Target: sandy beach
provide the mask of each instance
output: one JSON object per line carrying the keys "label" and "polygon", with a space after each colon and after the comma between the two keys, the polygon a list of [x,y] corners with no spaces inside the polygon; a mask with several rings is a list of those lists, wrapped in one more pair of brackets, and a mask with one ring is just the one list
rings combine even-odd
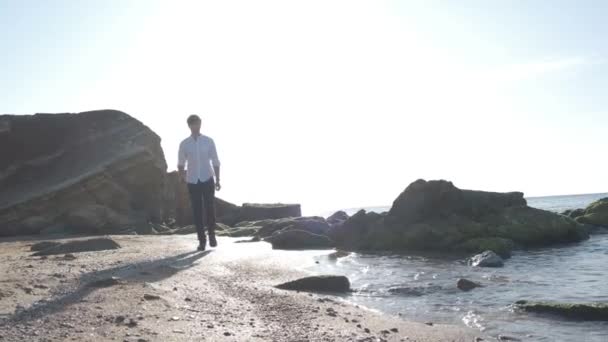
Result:
{"label": "sandy beach", "polygon": [[481,334],[460,327],[407,322],[397,317],[380,313],[348,303],[348,297],[279,290],[274,285],[310,274],[300,270],[304,264],[314,262],[311,256],[319,251],[273,251],[267,243],[236,243],[234,238],[220,238],[218,248],[202,252],[195,252],[196,240],[194,235],[179,236],[111,236],[122,248],[114,250],[76,253],[71,256],[60,255],[44,257],[31,256],[30,246],[39,240],[24,239],[0,239],[0,341],[286,341],[475,341]]}

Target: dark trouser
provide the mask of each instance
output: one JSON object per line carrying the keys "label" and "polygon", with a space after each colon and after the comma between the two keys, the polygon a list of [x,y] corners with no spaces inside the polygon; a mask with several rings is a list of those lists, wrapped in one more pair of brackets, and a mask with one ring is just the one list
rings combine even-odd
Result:
{"label": "dark trouser", "polygon": [[197,230],[198,237],[201,242],[206,241],[204,232],[203,215],[203,203],[205,210],[205,222],[208,230],[208,234],[214,234],[216,222],[214,202],[215,194],[215,186],[214,179],[212,176],[209,180],[202,182],[199,180],[197,184],[192,184],[188,183],[188,187],[191,203],[193,215],[193,220]]}

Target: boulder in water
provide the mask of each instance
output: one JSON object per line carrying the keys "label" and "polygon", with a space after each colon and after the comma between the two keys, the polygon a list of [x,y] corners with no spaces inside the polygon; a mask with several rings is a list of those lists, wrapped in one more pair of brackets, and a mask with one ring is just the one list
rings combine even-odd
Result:
{"label": "boulder in water", "polygon": [[476,255],[471,258],[469,262],[471,266],[478,267],[504,267],[504,260],[498,255],[492,251],[486,251],[482,253],[477,255]]}
{"label": "boulder in water", "polygon": [[515,303],[515,307],[527,312],[552,315],[569,319],[591,321],[608,321],[608,303],[602,303],[581,304],[571,303],[541,302],[534,302],[522,300]]}
{"label": "boulder in water", "polygon": [[458,289],[459,289],[466,292],[466,291],[470,291],[478,287],[481,287],[481,285],[472,281],[465,279],[459,279],[457,283],[457,285]]}
{"label": "boulder in water", "polygon": [[608,227],[608,197],[599,200],[593,203],[586,208],[583,213],[576,217],[576,221],[580,223],[590,225],[604,227]]}
{"label": "boulder in water", "polygon": [[380,214],[361,211],[352,216],[343,224],[332,229],[328,235],[336,242],[338,247],[353,250],[368,250],[429,251],[461,253],[480,253],[488,249],[507,257],[514,248],[544,246],[585,240],[589,237],[587,229],[570,218],[555,213],[528,207],[522,193],[518,192],[503,193],[463,190],[444,180],[430,181],[418,180],[408,186],[394,202],[389,212]]}
{"label": "boulder in water", "polygon": [[314,292],[336,292],[343,293],[351,291],[350,286],[350,282],[348,278],[344,276],[326,275],[316,276],[307,277],[281,284],[276,286],[278,289]]}

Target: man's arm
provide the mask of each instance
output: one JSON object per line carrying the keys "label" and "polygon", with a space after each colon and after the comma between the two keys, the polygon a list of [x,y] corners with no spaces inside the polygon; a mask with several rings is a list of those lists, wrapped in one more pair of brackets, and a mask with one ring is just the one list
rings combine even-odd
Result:
{"label": "man's arm", "polygon": [[221,189],[220,176],[220,163],[217,152],[215,144],[213,140],[211,140],[211,144],[210,155],[215,175],[216,190],[220,190]]}

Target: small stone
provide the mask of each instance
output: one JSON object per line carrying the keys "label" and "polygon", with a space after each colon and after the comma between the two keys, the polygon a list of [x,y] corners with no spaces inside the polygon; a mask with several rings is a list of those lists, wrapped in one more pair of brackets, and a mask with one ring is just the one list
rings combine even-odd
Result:
{"label": "small stone", "polygon": [[144,294],[143,298],[146,300],[160,300],[161,298],[160,296],[151,294]]}
{"label": "small stone", "polygon": [[138,322],[132,318],[131,318],[128,323],[127,326],[131,328],[136,327],[138,324]]}
{"label": "small stone", "polygon": [[76,258],[76,256],[70,253],[66,254],[64,256],[65,261],[66,260],[75,260]]}
{"label": "small stone", "polygon": [[397,333],[398,331],[398,329],[397,328],[393,328],[389,330],[393,331],[391,332]]}
{"label": "small stone", "polygon": [[170,321],[179,321],[180,319],[180,317],[176,316],[172,316],[174,317],[171,317]]}
{"label": "small stone", "polygon": [[184,334],[186,333],[182,330],[176,329],[171,332],[175,333],[180,334]]}
{"label": "small stone", "polygon": [[516,341],[521,341],[520,339],[513,337],[503,335],[499,335],[498,339],[501,341],[513,341],[518,342]]}
{"label": "small stone", "polygon": [[124,283],[118,278],[113,276],[113,277],[101,279],[92,282],[88,284],[88,287],[108,287],[121,284]]}
{"label": "small stone", "polygon": [[35,285],[34,284],[34,288],[43,289],[48,289],[48,286],[39,284]]}
{"label": "small stone", "polygon": [[433,326],[434,324],[431,322],[425,322],[425,324],[429,326]]}
{"label": "small stone", "polygon": [[120,315],[116,317],[114,321],[115,321],[115,323],[119,324],[125,321],[125,316],[121,315]]}
{"label": "small stone", "polygon": [[365,333],[370,333],[370,329],[366,328],[364,330]]}
{"label": "small stone", "polygon": [[362,328],[361,324],[357,324],[357,328]]}
{"label": "small stone", "polygon": [[224,336],[230,336],[233,335],[229,332],[224,332]]}
{"label": "small stone", "polygon": [[207,324],[207,328],[212,329],[214,328],[214,325],[213,324],[209,324],[208,326]]}
{"label": "small stone", "polygon": [[462,279],[462,278],[458,280],[457,285],[458,289],[459,289],[462,291],[470,291],[474,289],[474,288],[481,287],[481,285],[467,279]]}
{"label": "small stone", "polygon": [[187,302],[192,302],[192,299],[188,297],[186,297],[185,300]]}

